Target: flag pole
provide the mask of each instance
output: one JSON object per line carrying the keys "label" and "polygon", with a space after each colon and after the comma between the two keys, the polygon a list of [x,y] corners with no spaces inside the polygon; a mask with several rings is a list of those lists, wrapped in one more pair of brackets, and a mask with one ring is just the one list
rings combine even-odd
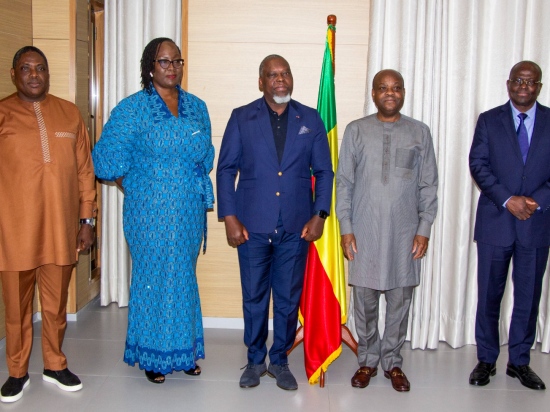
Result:
{"label": "flag pole", "polygon": [[[335,74],[336,62],[335,33],[335,29],[337,21],[336,16],[331,14],[327,16],[327,25],[329,26],[332,33],[331,44],[333,58],[332,65],[334,76]],[[357,351],[358,345],[348,327],[344,324],[341,325],[342,342],[346,344],[357,357]],[[320,378],[320,387],[324,387],[324,373],[322,370]]]}
{"label": "flag pole", "polygon": [[331,48],[333,52],[333,58],[332,65],[334,76],[335,74],[335,61],[336,63],[335,54],[335,27],[337,22],[337,18],[336,16],[331,14],[327,16],[327,25],[329,26],[332,33]]}
{"label": "flag pole", "polygon": [[[302,342],[304,347],[306,373],[310,385],[319,382],[321,389],[325,384],[325,376],[328,366],[341,354],[343,342],[357,355],[357,345],[345,323],[347,318],[345,305],[346,295],[343,255],[340,246],[340,234],[334,207],[335,186],[333,183],[333,203],[321,238],[309,245],[308,257],[304,279],[304,286],[300,306],[300,320],[302,325],[297,329],[294,343],[288,354]],[[328,25],[317,107],[326,129],[334,169],[337,165],[338,155],[337,125],[334,87],[335,53],[335,27],[337,19],[335,15],[327,15],[327,25]]]}
{"label": "flag pole", "polygon": [[[346,344],[357,357],[357,351],[358,345],[348,327],[344,324],[341,325],[342,342]],[[327,24],[331,27],[335,27],[330,29],[332,32],[331,47],[332,45],[333,59],[332,65],[334,76],[335,74],[335,66],[336,61],[335,46],[335,28],[337,20],[336,15],[328,15],[327,18]],[[324,385],[324,371],[322,374],[322,388]]]}

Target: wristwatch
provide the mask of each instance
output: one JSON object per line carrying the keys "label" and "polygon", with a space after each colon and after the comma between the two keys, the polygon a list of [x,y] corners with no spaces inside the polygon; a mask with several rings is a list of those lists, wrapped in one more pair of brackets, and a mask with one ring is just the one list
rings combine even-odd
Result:
{"label": "wristwatch", "polygon": [[315,215],[319,216],[320,218],[325,219],[329,216],[328,212],[327,212],[324,210],[318,210],[320,211],[315,211],[314,214]]}
{"label": "wristwatch", "polygon": [[93,229],[95,226],[95,218],[86,218],[84,219],[80,219],[79,221],[80,225],[82,225],[86,224],[92,226]]}

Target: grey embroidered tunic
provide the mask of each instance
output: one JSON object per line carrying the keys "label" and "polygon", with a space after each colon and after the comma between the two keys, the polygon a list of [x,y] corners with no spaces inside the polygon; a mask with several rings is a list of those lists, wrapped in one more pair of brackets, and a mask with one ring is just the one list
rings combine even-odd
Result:
{"label": "grey embroidered tunic", "polygon": [[415,235],[430,236],[431,226],[437,213],[437,195],[438,175],[430,129],[423,123],[403,115],[396,123],[380,122],[375,114],[352,122],[346,128],[341,148],[336,179],[336,211],[340,224],[341,234],[355,234],[358,252],[349,264],[349,284],[379,290],[390,290],[398,287],[417,286],[420,280],[420,259],[412,260],[412,248]]}

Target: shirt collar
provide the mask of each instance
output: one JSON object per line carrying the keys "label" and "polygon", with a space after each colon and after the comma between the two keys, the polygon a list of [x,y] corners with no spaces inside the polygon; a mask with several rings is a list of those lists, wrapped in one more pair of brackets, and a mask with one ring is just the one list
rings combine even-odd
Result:
{"label": "shirt collar", "polygon": [[537,102],[528,110],[524,112],[519,111],[512,103],[512,101],[509,102],[509,103],[511,107],[513,114],[515,120],[519,114],[522,113],[526,113],[529,119],[534,119],[536,111],[537,106]]}
{"label": "shirt collar", "polygon": [[268,113],[277,115],[278,116],[282,116],[289,112],[290,100],[288,103],[285,109],[281,115],[280,115],[272,109],[269,105],[267,101],[264,96],[264,101],[268,111]]}

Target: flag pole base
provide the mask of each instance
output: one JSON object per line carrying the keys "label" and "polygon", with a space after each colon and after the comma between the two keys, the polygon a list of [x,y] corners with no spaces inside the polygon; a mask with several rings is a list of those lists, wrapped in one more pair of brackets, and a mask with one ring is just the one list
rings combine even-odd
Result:
{"label": "flag pole base", "polygon": [[[358,345],[348,327],[344,325],[341,325],[341,341],[347,345],[353,352],[357,357],[357,351]],[[287,352],[288,356],[299,344],[303,342],[304,336],[303,326],[300,326],[297,330],[295,340],[291,348]],[[325,372],[321,369],[319,380],[319,386],[324,389],[325,383]]]}

